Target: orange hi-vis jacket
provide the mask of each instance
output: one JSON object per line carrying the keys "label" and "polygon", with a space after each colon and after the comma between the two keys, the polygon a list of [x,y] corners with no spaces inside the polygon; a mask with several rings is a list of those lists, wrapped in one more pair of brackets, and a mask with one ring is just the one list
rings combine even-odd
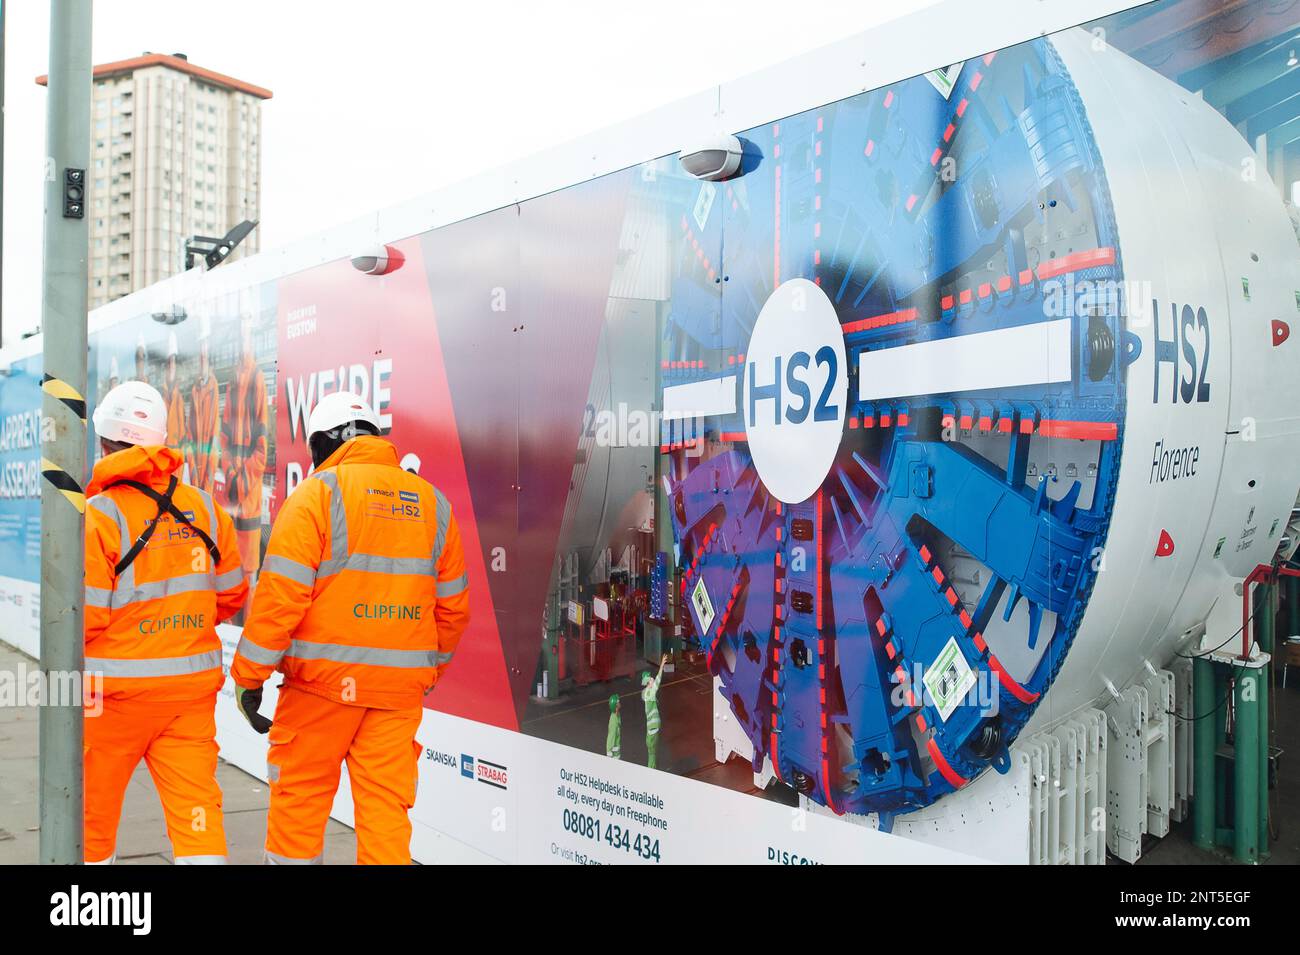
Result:
{"label": "orange hi-vis jacket", "polygon": [[218,457],[218,443],[217,439],[219,420],[218,386],[215,375],[209,373],[206,382],[195,381],[191,392],[192,412],[187,430],[186,459],[190,466],[190,478],[193,485],[209,492],[213,490]]}
{"label": "orange hi-vis jacket", "polygon": [[183,393],[178,383],[167,389],[165,397],[167,412],[167,435],[166,446],[174,450],[181,451],[186,437],[185,403]]}
{"label": "orange hi-vis jacket", "polygon": [[268,441],[268,411],[265,385],[261,371],[252,359],[246,357],[238,365],[235,376],[228,387],[222,421],[222,452],[226,486],[230,503],[237,507],[236,528],[241,531],[256,531],[260,528],[263,489],[262,483],[267,461]]}
{"label": "orange hi-vis jacket", "polygon": [[428,482],[400,468],[395,448],[385,439],[365,435],[346,442],[288,497],[275,521],[262,571],[230,675],[245,689],[260,686],[276,668],[285,674],[285,684],[339,702],[380,709],[417,707],[448,665],[470,618],[468,587],[458,525],[446,497]]}
{"label": "orange hi-vis jacket", "polygon": [[[164,493],[172,476],[184,465],[180,454],[168,448],[135,446],[106,456],[95,465],[89,488],[85,529],[85,668],[88,674],[102,674],[104,697],[145,702],[189,701],[216,693],[223,684],[221,645],[214,626],[237,612],[248,595],[232,522],[207,493],[179,483],[171,498],[178,509],[217,544],[221,560],[216,567],[203,541],[192,529],[169,514],[158,515],[158,504],[137,489],[125,485],[106,489],[113,481],[130,479]],[[159,522],[146,546],[118,576],[114,567],[155,519]]]}

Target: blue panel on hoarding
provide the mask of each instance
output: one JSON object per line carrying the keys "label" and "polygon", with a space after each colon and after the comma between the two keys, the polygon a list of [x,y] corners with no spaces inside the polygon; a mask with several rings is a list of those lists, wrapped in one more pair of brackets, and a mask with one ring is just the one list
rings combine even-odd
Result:
{"label": "blue panel on hoarding", "polygon": [[17,361],[9,367],[0,387],[0,575],[35,583],[39,580],[41,479],[40,468],[41,358],[35,356]]}

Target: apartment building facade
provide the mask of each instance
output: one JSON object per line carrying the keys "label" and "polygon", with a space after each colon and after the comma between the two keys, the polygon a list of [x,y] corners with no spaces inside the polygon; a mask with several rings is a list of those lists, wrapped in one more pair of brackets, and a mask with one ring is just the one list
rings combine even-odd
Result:
{"label": "apartment building facade", "polygon": [[[88,172],[89,264],[89,305],[92,309],[181,271],[184,267],[184,242],[194,235],[221,236],[240,221],[259,219],[261,191],[261,104],[273,95],[270,90],[194,65],[182,54],[147,54],[93,68],[90,168]],[[255,229],[231,257],[255,253],[260,245]]]}

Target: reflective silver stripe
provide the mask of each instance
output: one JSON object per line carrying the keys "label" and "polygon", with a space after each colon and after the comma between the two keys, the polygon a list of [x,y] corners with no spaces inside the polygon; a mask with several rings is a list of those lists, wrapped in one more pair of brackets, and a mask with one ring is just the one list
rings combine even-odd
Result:
{"label": "reflective silver stripe", "polygon": [[214,589],[214,579],[212,574],[206,572],[178,576],[152,582],[143,583],[125,588],[120,580],[114,590],[112,606],[115,609],[131,604],[165,597],[177,594],[210,591]]}
{"label": "reflective silver stripe", "polygon": [[268,865],[319,865],[323,864],[322,855],[318,855],[314,857],[306,859],[297,859],[276,854],[266,850],[264,854],[264,863]]}
{"label": "reflective silver stripe", "polygon": [[129,536],[129,531],[125,517],[114,500],[106,495],[100,494],[90,498],[87,504],[114,520],[118,525],[120,537],[119,544],[125,542]]}
{"label": "reflective silver stripe", "polygon": [[445,543],[451,516],[451,505],[443,493],[439,489],[434,488],[437,511],[437,534],[435,546],[432,556],[432,563],[436,569],[440,560]]}
{"label": "reflective silver stripe", "polygon": [[441,598],[454,596],[463,592],[468,585],[467,574],[463,574],[458,578],[446,581],[438,581],[436,587],[436,597]]}
{"label": "reflective silver stripe", "polygon": [[[126,518],[115,502],[106,495],[100,494],[90,498],[87,504],[117,522],[119,533],[118,551],[119,556],[125,554],[133,541]],[[128,591],[133,589],[134,577],[134,563],[125,569],[122,574],[115,582],[115,588]]]}
{"label": "reflective silver stripe", "polygon": [[435,651],[385,649],[369,647],[332,644],[293,640],[288,650],[287,656],[305,660],[327,660],[332,662],[384,666],[408,669],[424,668],[436,665],[439,654]]}
{"label": "reflective silver stripe", "polygon": [[220,649],[184,657],[135,659],[85,658],[85,672],[101,674],[105,677],[150,677],[187,675],[221,667],[223,662]]}
{"label": "reflective silver stripe", "polygon": [[219,533],[216,514],[212,498],[207,492],[199,488],[195,488],[205,504],[209,519],[208,530],[209,535],[215,543],[218,539]]}
{"label": "reflective silver stripe", "polygon": [[271,666],[277,666],[284,655],[284,651],[275,651],[264,648],[241,635],[236,653],[256,664]]}
{"label": "reflective silver stripe", "polygon": [[85,602],[86,606],[107,609],[111,607],[112,591],[104,588],[100,588],[85,586]]}
{"label": "reflective silver stripe", "polygon": [[329,470],[316,475],[330,491],[331,534],[330,549],[327,560],[332,562],[341,560],[351,552],[348,543],[348,529],[345,509],[336,472]]}
{"label": "reflective silver stripe", "polygon": [[[217,544],[217,552],[221,552],[221,544],[217,542],[217,538],[221,536],[221,531],[217,529],[217,509],[213,507],[211,494],[199,487],[195,487],[203,501],[203,507],[208,508],[208,537],[212,537],[212,543]],[[228,590],[239,583],[238,578],[228,583],[221,583],[234,572],[228,571],[217,578],[214,584],[217,590]],[[211,570],[214,578],[216,577],[217,565],[213,562]],[[208,554],[208,560],[212,560],[212,555]],[[243,568],[237,568],[242,572]]]}
{"label": "reflective silver stripe", "polygon": [[444,665],[450,663],[453,657],[453,652],[438,652],[434,654],[434,663],[437,665]]}
{"label": "reflective silver stripe", "polygon": [[218,575],[215,579],[215,589],[219,591],[224,591],[236,587],[243,577],[243,570],[241,566],[237,566],[232,569],[222,574]]}
{"label": "reflective silver stripe", "polygon": [[316,572],[313,568],[284,556],[278,555],[267,555],[262,568],[263,572],[271,572],[309,588],[313,586],[316,578]]}
{"label": "reflective silver stripe", "polygon": [[319,573],[320,577],[332,576],[345,570],[397,575],[434,576],[436,572],[427,559],[419,558],[394,558],[371,554],[355,553],[341,560],[322,564]]}
{"label": "reflective silver stripe", "polygon": [[427,560],[420,558],[393,558],[375,555],[361,554],[352,554],[348,560],[344,569],[378,573],[420,576],[434,576],[435,572]]}
{"label": "reflective silver stripe", "polygon": [[343,570],[346,566],[347,558],[341,558],[337,560],[329,558],[325,558],[321,563],[317,571],[317,579],[323,579],[334,576]]}
{"label": "reflective silver stripe", "polygon": [[222,855],[196,855],[192,856],[174,856],[174,865],[224,865],[228,864],[228,860],[226,856]]}

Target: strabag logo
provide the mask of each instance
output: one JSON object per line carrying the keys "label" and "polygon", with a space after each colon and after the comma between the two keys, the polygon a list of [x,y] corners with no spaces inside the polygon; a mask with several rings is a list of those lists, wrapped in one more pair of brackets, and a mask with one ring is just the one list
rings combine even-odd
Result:
{"label": "strabag logo", "polygon": [[476,777],[479,782],[504,790],[508,788],[508,771],[505,766],[492,763],[479,759],[476,764]]}
{"label": "strabag logo", "polygon": [[151,893],[147,891],[92,891],[82,892],[75,883],[68,892],[56,892],[51,897],[50,923],[54,926],[130,926],[134,935],[149,935],[151,930]]}
{"label": "strabag logo", "polygon": [[508,789],[508,770],[506,766],[468,755],[461,754],[461,775],[475,780],[502,790]]}
{"label": "strabag logo", "polygon": [[754,465],[764,486],[782,502],[794,504],[807,500],[820,486],[830,470],[840,446],[848,397],[848,378],[843,332],[833,304],[817,284],[801,278],[780,284],[764,304],[751,337],[742,374],[743,416]]}

